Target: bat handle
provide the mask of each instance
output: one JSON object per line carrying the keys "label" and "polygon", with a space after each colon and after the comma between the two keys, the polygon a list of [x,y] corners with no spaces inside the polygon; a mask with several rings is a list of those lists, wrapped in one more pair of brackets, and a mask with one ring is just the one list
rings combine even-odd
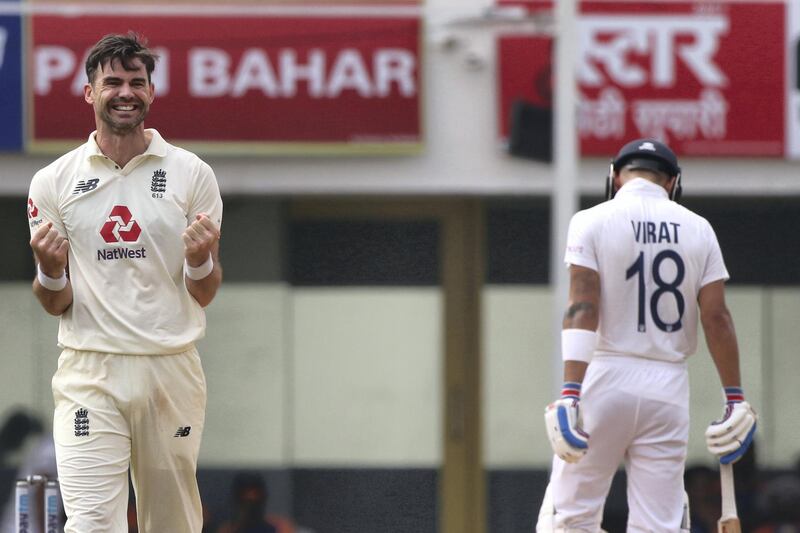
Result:
{"label": "bat handle", "polygon": [[722,503],[722,518],[736,517],[737,513],[734,482],[733,465],[731,464],[720,464],[721,497]]}

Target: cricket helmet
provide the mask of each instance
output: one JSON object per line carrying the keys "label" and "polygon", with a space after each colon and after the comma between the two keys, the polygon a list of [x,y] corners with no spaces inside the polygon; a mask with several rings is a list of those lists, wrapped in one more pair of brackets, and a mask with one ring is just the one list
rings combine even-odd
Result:
{"label": "cricket helmet", "polygon": [[636,168],[659,172],[676,179],[676,183],[672,190],[671,199],[675,201],[679,200],[681,193],[681,172],[676,155],[667,145],[654,139],[646,138],[632,141],[623,146],[611,163],[606,183],[606,199],[612,199],[616,192],[613,184],[614,176],[624,168]]}

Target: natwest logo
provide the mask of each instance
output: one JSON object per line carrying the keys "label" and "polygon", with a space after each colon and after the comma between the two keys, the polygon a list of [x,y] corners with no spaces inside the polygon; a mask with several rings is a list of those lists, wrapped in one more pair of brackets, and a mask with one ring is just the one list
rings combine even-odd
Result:
{"label": "natwest logo", "polygon": [[36,206],[31,198],[28,198],[28,217],[30,218],[34,218],[38,217],[39,211],[38,212],[38,207]]}
{"label": "natwest logo", "polygon": [[109,215],[107,220],[100,230],[100,234],[107,243],[114,243],[122,241],[127,242],[136,242],[140,236],[141,228],[135,220],[127,206],[118,205],[113,207]]}

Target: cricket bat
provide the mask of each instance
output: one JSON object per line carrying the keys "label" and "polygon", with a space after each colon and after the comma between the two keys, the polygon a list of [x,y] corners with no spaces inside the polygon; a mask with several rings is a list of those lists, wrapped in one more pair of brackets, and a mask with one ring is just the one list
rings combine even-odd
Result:
{"label": "cricket bat", "polygon": [[721,516],[718,522],[718,533],[741,533],[741,528],[736,507],[733,468],[733,464],[720,464],[721,500]]}

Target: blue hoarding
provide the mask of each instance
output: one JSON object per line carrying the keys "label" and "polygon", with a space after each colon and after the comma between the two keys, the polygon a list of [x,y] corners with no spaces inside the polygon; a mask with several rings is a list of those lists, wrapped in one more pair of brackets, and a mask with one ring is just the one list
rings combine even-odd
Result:
{"label": "blue hoarding", "polygon": [[22,122],[23,110],[22,87],[22,78],[21,27],[21,16],[0,16],[0,151],[19,151],[23,148]]}

